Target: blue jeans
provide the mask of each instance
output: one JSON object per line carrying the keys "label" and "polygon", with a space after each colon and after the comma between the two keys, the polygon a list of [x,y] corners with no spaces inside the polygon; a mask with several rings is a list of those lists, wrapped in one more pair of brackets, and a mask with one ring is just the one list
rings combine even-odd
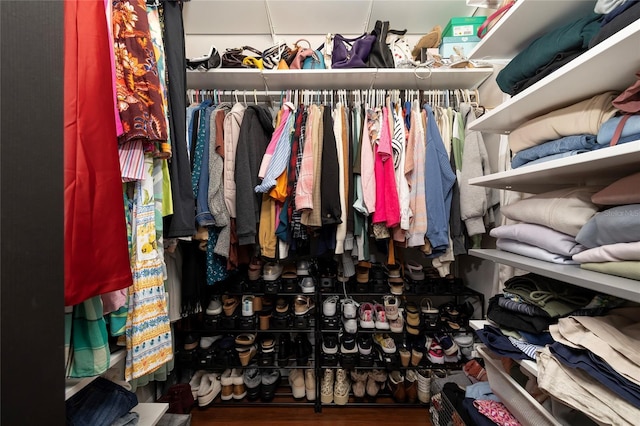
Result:
{"label": "blue jeans", "polygon": [[519,151],[512,159],[511,167],[516,168],[528,163],[539,159],[554,155],[579,150],[593,150],[597,144],[595,135],[590,135],[584,134],[582,135],[576,135],[566,136],[559,139],[550,141]]}
{"label": "blue jeans", "polygon": [[79,392],[66,401],[66,411],[67,425],[74,426],[109,426],[127,413],[139,403],[135,394],[125,389],[119,385],[101,377],[98,377]]}

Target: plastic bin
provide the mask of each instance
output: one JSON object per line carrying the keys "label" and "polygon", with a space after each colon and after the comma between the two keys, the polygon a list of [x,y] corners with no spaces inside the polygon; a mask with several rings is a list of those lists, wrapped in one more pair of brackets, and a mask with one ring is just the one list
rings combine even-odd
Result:
{"label": "plastic bin", "polygon": [[476,17],[452,17],[442,33],[442,37],[477,36],[476,35],[478,29],[486,19],[486,16],[480,16]]}

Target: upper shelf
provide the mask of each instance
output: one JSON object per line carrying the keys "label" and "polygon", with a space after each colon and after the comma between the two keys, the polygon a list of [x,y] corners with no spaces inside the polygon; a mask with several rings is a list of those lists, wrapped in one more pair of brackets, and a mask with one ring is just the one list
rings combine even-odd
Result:
{"label": "upper shelf", "polygon": [[494,188],[530,193],[540,193],[571,186],[607,184],[615,180],[636,172],[640,169],[640,140],[581,154],[528,166],[524,166],[514,169],[468,180],[470,184]]}
{"label": "upper shelf", "polygon": [[547,32],[575,19],[579,16],[585,15],[594,9],[594,0],[553,1],[543,0],[518,0],[478,44],[470,54],[470,58],[478,60],[511,59],[524,49],[534,40]]}
{"label": "upper shelf", "polygon": [[249,90],[272,90],[307,89],[313,90],[328,89],[417,89],[425,90],[438,89],[474,89],[492,74],[492,68],[458,69],[442,68],[430,69],[424,68],[414,69],[379,69],[371,68],[349,69],[305,70],[270,70],[221,68],[207,71],[187,71],[187,88],[192,89]]}
{"label": "upper shelf", "polygon": [[[470,129],[495,133],[508,133],[520,125],[529,120],[549,112],[572,104],[610,90],[624,90],[636,80],[635,74],[640,68],[640,20],[633,23],[581,55],[561,68],[480,117],[470,125]],[[550,4],[563,2],[544,2]]]}
{"label": "upper shelf", "polygon": [[562,265],[540,260],[496,249],[471,249],[468,254],[481,258],[508,265],[541,275],[593,290],[597,292],[608,294],[635,302],[640,302],[640,285],[639,281],[582,269],[577,265]]}

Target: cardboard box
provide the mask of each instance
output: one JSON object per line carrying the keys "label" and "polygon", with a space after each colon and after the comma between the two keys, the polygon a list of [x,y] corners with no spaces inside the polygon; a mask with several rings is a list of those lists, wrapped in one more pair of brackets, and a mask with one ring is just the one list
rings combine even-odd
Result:
{"label": "cardboard box", "polygon": [[454,51],[454,47],[458,48],[463,56],[468,57],[472,51],[481,39],[475,35],[473,36],[445,37],[443,37],[442,42],[439,48],[440,55],[444,58],[448,58],[449,56],[458,54]]}
{"label": "cardboard box", "polygon": [[480,16],[476,17],[452,17],[442,33],[443,37],[476,36],[478,29],[486,19],[486,16]]}

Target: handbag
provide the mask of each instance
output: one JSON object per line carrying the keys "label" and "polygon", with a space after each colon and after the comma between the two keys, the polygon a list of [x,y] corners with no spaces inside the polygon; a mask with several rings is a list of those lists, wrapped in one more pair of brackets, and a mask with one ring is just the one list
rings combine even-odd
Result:
{"label": "handbag", "polygon": [[515,3],[515,0],[504,0],[499,8],[493,13],[487,17],[483,24],[479,27],[477,31],[477,36],[482,39],[497,23]]}
{"label": "handbag", "polygon": [[392,34],[396,36],[404,36],[407,30],[389,30],[389,21],[383,21],[377,20],[375,26],[371,33],[376,39],[373,45],[367,61],[368,67],[375,68],[394,68],[395,66],[394,55],[387,41],[388,34]]}
{"label": "handbag", "polygon": [[186,58],[186,65],[188,69],[194,70],[201,69],[206,70],[215,68],[219,68],[222,64],[221,57],[216,47],[212,45],[209,54],[199,57],[190,59]]}
{"label": "handbag", "polygon": [[325,69],[324,61],[322,55],[319,51],[315,51],[309,48],[300,48],[293,61],[288,68],[293,69]]}
{"label": "handbag", "polygon": [[261,55],[263,63],[264,69],[272,69],[278,67],[282,59],[289,59],[292,53],[292,49],[284,42],[280,42],[264,50]]}
{"label": "handbag", "polygon": [[389,33],[387,40],[388,41],[388,45],[392,54],[395,68],[413,68],[417,66],[417,62],[413,60],[412,53],[407,41],[403,35],[401,36],[394,33]]}
{"label": "handbag", "polygon": [[346,38],[339,34],[334,35],[331,66],[336,69],[347,68],[367,68],[366,62],[376,39],[375,35],[365,33],[358,37],[350,39]]}
{"label": "handbag", "polygon": [[258,55],[259,59],[263,53],[256,49],[249,46],[243,46],[238,48],[228,48],[222,56],[222,68],[246,68],[253,67],[250,60],[245,63],[245,60],[248,56],[244,54],[244,51],[247,50]]}
{"label": "handbag", "polygon": [[175,414],[188,414],[191,410],[195,402],[191,389],[191,386],[187,383],[178,383],[170,386],[166,393],[158,399],[158,402],[167,403],[169,404],[168,412]]}

